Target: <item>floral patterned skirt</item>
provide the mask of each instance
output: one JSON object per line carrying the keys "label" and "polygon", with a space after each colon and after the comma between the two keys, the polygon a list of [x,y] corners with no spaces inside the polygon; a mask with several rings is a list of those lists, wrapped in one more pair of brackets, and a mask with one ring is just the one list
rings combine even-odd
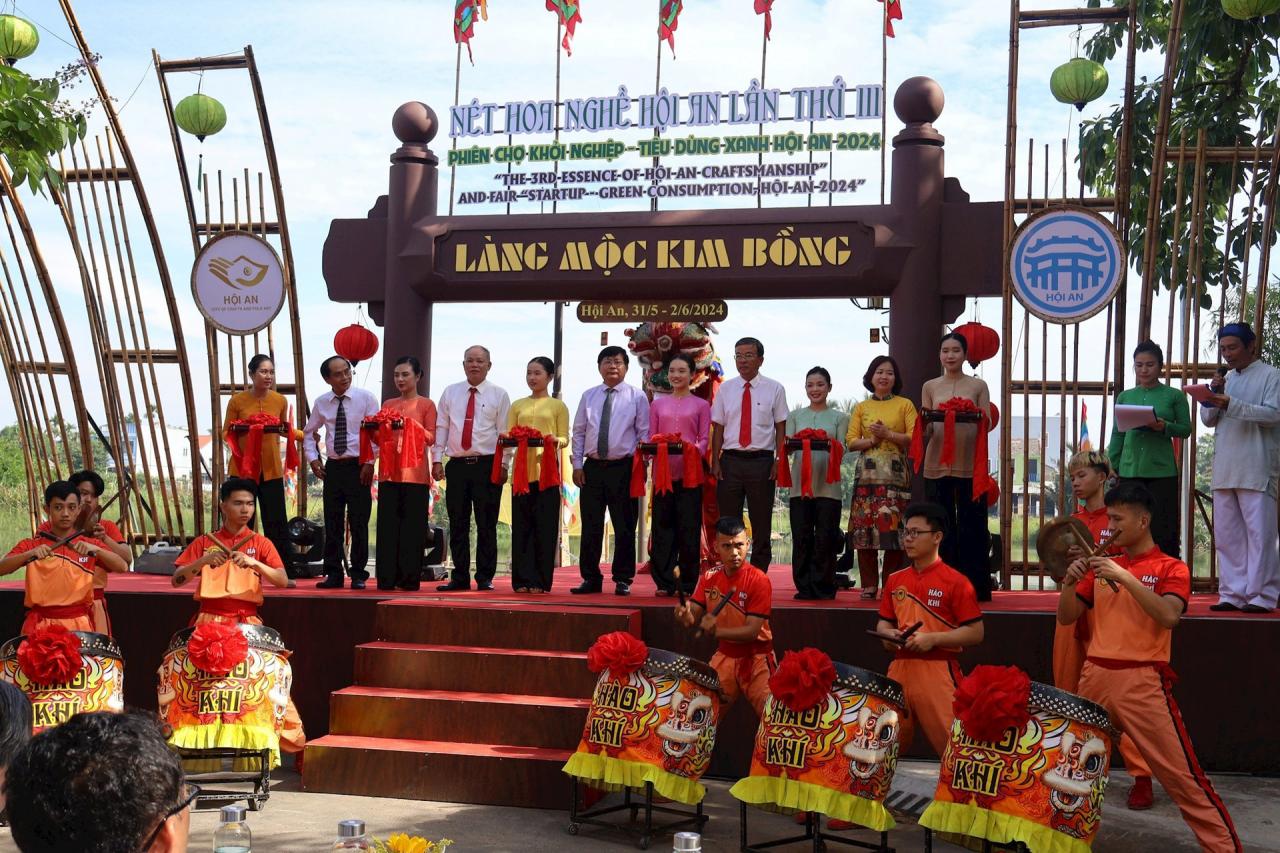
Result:
{"label": "floral patterned skirt", "polygon": [[911,501],[911,474],[908,460],[901,454],[872,455],[864,453],[858,460],[850,511],[849,528],[852,548],[874,550],[900,550],[902,546],[900,539],[901,514]]}

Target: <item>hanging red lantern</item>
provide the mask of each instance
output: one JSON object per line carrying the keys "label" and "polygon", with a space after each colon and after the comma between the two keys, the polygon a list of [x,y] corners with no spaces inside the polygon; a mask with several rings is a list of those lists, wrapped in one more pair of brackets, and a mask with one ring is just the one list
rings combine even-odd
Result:
{"label": "hanging red lantern", "polygon": [[353,324],[340,329],[336,334],[334,340],[334,348],[336,353],[354,365],[373,356],[378,350],[379,344],[378,337],[370,330],[359,324]]}
{"label": "hanging red lantern", "polygon": [[972,368],[976,368],[979,363],[991,358],[999,352],[1000,340],[998,333],[993,329],[976,322],[970,322],[953,329],[953,332],[963,335],[968,343],[967,352],[967,359]]}
{"label": "hanging red lantern", "polygon": [[994,402],[990,402],[989,407],[988,432],[993,431],[998,427],[1000,419],[1000,413],[998,408]]}

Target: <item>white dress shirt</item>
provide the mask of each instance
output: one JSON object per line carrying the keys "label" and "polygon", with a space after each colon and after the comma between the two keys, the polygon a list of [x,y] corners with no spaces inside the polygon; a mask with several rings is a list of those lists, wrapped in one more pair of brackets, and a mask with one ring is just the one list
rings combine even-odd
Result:
{"label": "white dress shirt", "polygon": [[1274,498],[1280,493],[1280,369],[1255,360],[1242,371],[1232,369],[1226,376],[1224,393],[1231,398],[1227,409],[1201,406],[1201,422],[1210,427],[1216,427],[1212,479],[1212,489],[1242,489],[1263,492]]}
{"label": "white dress shirt", "polygon": [[492,455],[496,452],[498,435],[506,429],[510,404],[509,396],[504,389],[486,380],[476,387],[476,402],[472,424],[471,446],[465,450],[461,447],[467,409],[472,385],[465,381],[449,385],[445,388],[438,401],[435,440],[432,450],[433,460],[439,463],[446,454],[449,458]]}
{"label": "white dress shirt", "polygon": [[[304,428],[304,450],[308,463],[319,460],[318,444],[320,427],[325,428],[325,458],[330,459],[352,459],[360,457],[360,424],[363,419],[374,415],[382,408],[376,397],[369,391],[351,386],[343,396],[343,405],[347,428],[347,450],[341,454],[334,453],[334,444],[338,399],[332,390],[321,394],[315,401],[309,418]],[[373,451],[376,457],[376,444]]]}
{"label": "white dress shirt", "polygon": [[781,384],[758,373],[751,381],[751,445],[743,448],[739,441],[744,381],[739,375],[721,384],[712,403],[711,421],[723,428],[722,450],[776,451],[776,424],[787,421],[789,413],[785,391]]}
{"label": "white dress shirt", "polygon": [[[607,459],[620,459],[632,456],[638,443],[649,438],[649,405],[647,396],[635,386],[620,383],[613,387],[614,398],[610,411],[610,425],[606,440],[608,453]],[[572,464],[575,469],[582,469],[584,457],[599,459],[600,420],[602,415],[607,386],[602,383],[587,390],[580,400],[572,428]]]}

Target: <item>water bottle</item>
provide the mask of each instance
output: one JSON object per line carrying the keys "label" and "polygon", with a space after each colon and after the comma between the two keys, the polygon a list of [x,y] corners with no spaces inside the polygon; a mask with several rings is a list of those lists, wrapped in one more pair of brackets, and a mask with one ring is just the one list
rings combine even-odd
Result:
{"label": "water bottle", "polygon": [[370,850],[371,846],[366,832],[364,820],[340,820],[338,827],[338,837],[331,850]]}
{"label": "water bottle", "polygon": [[675,833],[673,840],[673,853],[701,853],[702,849],[701,837],[699,833],[686,831]]}
{"label": "water bottle", "polygon": [[213,836],[213,853],[250,853],[252,845],[251,832],[245,821],[247,810],[244,805],[229,805],[221,808],[219,825]]}

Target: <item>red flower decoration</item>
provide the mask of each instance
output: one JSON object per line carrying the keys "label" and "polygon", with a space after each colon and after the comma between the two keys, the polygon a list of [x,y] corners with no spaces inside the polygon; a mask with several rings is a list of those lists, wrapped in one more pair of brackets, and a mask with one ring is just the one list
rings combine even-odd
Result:
{"label": "red flower decoration", "polygon": [[66,684],[79,673],[83,666],[80,638],[64,626],[53,624],[36,630],[20,643],[17,654],[20,669],[31,682],[42,685],[55,685]]}
{"label": "red flower decoration", "polygon": [[1031,683],[1028,675],[1019,668],[1010,666],[979,665],[959,683],[954,697],[953,712],[963,725],[966,735],[978,741],[990,742],[999,740],[1008,729],[1022,730],[1031,717],[1028,707]]}
{"label": "red flower decoration", "polygon": [[829,693],[836,677],[836,672],[830,656],[817,649],[808,647],[796,652],[787,652],[768,682],[772,695],[793,712],[802,712],[815,706]]}
{"label": "red flower decoration", "polygon": [[188,640],[187,650],[189,659],[202,671],[215,675],[225,675],[246,659],[248,652],[248,642],[237,626],[216,622],[205,622],[196,627]]}
{"label": "red flower decoration", "polygon": [[627,678],[644,664],[648,656],[648,646],[640,639],[625,631],[617,631],[600,636],[588,651],[587,661],[590,671],[599,673],[607,669],[613,679],[618,680]]}

